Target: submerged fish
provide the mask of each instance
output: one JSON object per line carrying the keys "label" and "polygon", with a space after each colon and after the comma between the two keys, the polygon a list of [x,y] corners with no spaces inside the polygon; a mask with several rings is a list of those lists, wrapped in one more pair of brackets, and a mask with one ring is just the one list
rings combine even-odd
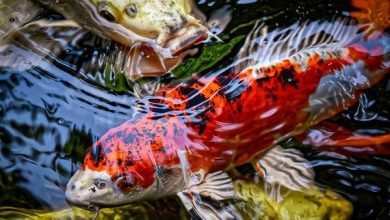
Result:
{"label": "submerged fish", "polygon": [[[122,67],[128,79],[135,81],[141,77],[160,76],[168,72],[181,62],[186,55],[193,54],[194,51],[185,51],[189,47],[206,39],[213,35],[209,30],[205,17],[197,8],[196,4],[191,0],[151,0],[133,1],[111,0],[39,0],[38,2],[61,13],[67,20],[60,20],[50,21],[43,19],[28,23],[32,19],[42,10],[30,0],[20,0],[16,1],[2,0],[0,4],[0,9],[5,7],[3,17],[0,21],[0,34],[5,33],[0,38],[3,38],[18,26],[20,31],[32,27],[46,28],[55,27],[66,29],[70,27],[74,29],[80,26],[99,36],[118,42],[126,47],[121,49],[128,55],[128,63]],[[218,23],[219,29],[226,25],[213,18],[211,22]],[[22,12],[27,10],[30,14]]]}
{"label": "submerged fish", "polygon": [[[110,130],[94,144],[87,154],[81,168],[76,172],[67,185],[66,197],[69,202],[81,206],[110,206],[155,199],[177,194],[191,214],[205,219],[216,218],[240,218],[238,212],[231,206],[220,208],[223,201],[234,198],[233,183],[225,171],[246,163],[252,163],[271,191],[271,196],[278,199],[281,186],[294,190],[309,188],[313,183],[314,173],[298,151],[274,146],[281,140],[301,133],[313,125],[336,114],[354,104],[363,90],[373,85],[390,71],[390,36],[386,33],[365,29],[354,18],[338,18],[329,22],[323,21],[296,23],[288,28],[278,29],[269,32],[268,27],[262,24],[256,26],[247,38],[235,64],[218,73],[193,78],[179,85],[162,87],[155,96],[145,97],[139,104],[143,107],[138,115],[121,125]],[[373,37],[365,37],[371,31]]]}
{"label": "submerged fish", "polygon": [[[325,190],[315,187],[309,189],[301,192],[294,192],[279,202],[276,202],[267,197],[266,191],[254,181],[235,179],[234,184],[235,195],[240,202],[235,205],[245,219],[339,219],[337,220],[347,219],[351,216],[353,208],[349,201],[329,190]],[[62,210],[56,211],[51,210],[15,208],[15,207],[0,206],[0,219],[7,219],[51,220],[56,219],[94,219],[120,219],[137,220],[158,219],[190,219],[186,211],[177,198],[168,198],[160,200],[135,204],[131,204],[123,206],[104,209],[100,210],[98,214],[79,208],[74,207]]]}
{"label": "submerged fish", "polygon": [[17,1],[13,0],[0,0],[0,40],[1,40],[16,29],[28,22],[35,17],[38,13],[42,11],[37,5],[32,2],[28,0],[21,0]]}
{"label": "submerged fish", "polygon": [[204,21],[204,16],[197,8],[192,0],[143,0],[133,1],[111,0],[60,0],[56,1],[46,0],[39,0],[39,2],[53,8],[65,16],[67,19],[75,21],[82,26],[97,34],[114,40],[126,46],[131,46],[136,42],[142,42],[150,45],[165,58],[171,57],[185,48],[208,37],[208,29]]}

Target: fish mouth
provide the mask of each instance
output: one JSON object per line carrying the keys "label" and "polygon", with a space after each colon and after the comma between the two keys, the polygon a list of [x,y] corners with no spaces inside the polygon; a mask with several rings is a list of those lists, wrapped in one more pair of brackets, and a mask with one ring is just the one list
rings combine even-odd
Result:
{"label": "fish mouth", "polygon": [[94,211],[98,210],[103,207],[99,205],[88,204],[76,203],[72,200],[69,200],[66,196],[66,201],[73,206],[76,207],[86,210],[90,211]]}
{"label": "fish mouth", "polygon": [[90,210],[89,206],[90,207],[94,205],[83,201],[80,195],[76,190],[76,184],[75,186],[76,179],[80,177],[82,174],[82,173],[79,169],[72,177],[69,181],[66,187],[65,196],[65,198],[67,202],[78,207]]}
{"label": "fish mouth", "polygon": [[104,208],[116,207],[125,204],[103,204],[87,203],[81,202],[81,201],[74,198],[75,197],[70,197],[65,194],[65,198],[67,202],[73,206],[87,210],[91,211],[95,211],[99,209]]}
{"label": "fish mouth", "polygon": [[99,206],[101,205],[97,206],[97,205],[85,202],[82,201],[80,196],[72,192],[67,189],[65,192],[65,200],[70,204],[77,207],[87,210],[96,210],[96,207],[101,207]]}
{"label": "fish mouth", "polygon": [[113,204],[103,204],[87,203],[81,202],[78,200],[71,197],[66,196],[66,194],[65,193],[65,198],[68,203],[73,206],[84,209],[85,210],[94,211],[98,210],[102,208],[109,208],[121,206],[121,205],[125,205],[127,203]]}
{"label": "fish mouth", "polygon": [[191,47],[192,46],[200,43],[207,39],[209,35],[208,33],[208,29],[206,27],[201,24],[188,24],[188,25],[170,37],[163,46],[163,47],[168,48],[170,49],[174,57],[180,54],[185,50]]}

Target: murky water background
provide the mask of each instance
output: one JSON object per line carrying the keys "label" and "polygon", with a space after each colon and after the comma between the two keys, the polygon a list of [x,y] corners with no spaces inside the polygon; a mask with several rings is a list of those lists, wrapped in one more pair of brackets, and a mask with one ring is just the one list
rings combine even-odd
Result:
{"label": "murky water background", "polygon": [[[88,147],[109,129],[121,124],[133,116],[135,99],[131,91],[132,85],[121,77],[115,76],[115,70],[111,65],[119,55],[120,46],[79,29],[50,28],[46,29],[33,28],[14,37],[13,41],[0,44],[0,206],[40,209],[63,209],[69,206],[64,199],[64,190],[67,182],[83,159]],[[347,156],[331,151],[319,151],[310,146],[304,146],[293,140],[287,140],[285,144],[298,147],[315,168],[317,184],[338,193],[353,203],[354,209],[352,219],[390,219],[390,157],[356,155]],[[208,15],[213,11],[225,5],[233,7],[233,19],[223,36],[226,40],[250,32],[251,26],[232,32],[235,28],[261,17],[271,26],[286,26],[298,20],[309,20],[328,19],[336,15],[342,15],[349,10],[348,1],[253,1],[249,0],[223,1],[198,1],[201,10]],[[374,88],[369,90],[355,107],[330,120],[361,134],[382,134],[390,132],[390,79],[388,78]],[[240,42],[226,58],[203,72],[215,71],[231,62],[238,50]],[[41,16],[57,20],[62,17],[47,9]],[[163,82],[175,80],[164,76]]]}

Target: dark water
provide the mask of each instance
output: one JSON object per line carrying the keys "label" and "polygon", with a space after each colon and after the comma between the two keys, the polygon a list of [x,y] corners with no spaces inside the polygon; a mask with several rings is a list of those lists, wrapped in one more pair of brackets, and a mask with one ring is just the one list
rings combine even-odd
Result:
{"label": "dark water", "polygon": [[[60,209],[69,207],[64,198],[64,189],[69,179],[81,162],[89,146],[109,129],[121,124],[133,115],[135,99],[131,91],[132,84],[120,77],[114,77],[114,71],[109,64],[121,48],[110,41],[104,40],[85,31],[72,29],[66,30],[45,29],[25,32],[8,45],[0,47],[0,196],[0,206],[8,206],[39,209],[45,208]],[[377,156],[346,156],[333,152],[319,151],[310,146],[304,146],[294,141],[294,145],[302,150],[306,158],[311,161],[316,173],[316,180],[319,185],[337,192],[352,202],[354,206],[353,219],[390,219],[390,158]],[[231,39],[238,35],[248,33],[252,27],[243,28],[236,32],[229,32],[239,25],[247,23],[262,17],[269,26],[286,26],[298,20],[307,20],[330,19],[334,16],[342,16],[351,9],[347,1],[253,1],[249,0],[227,1],[198,1],[200,9],[207,14],[225,5],[230,5],[233,10],[233,20],[225,31],[224,37]],[[340,114],[331,120],[351,130],[364,134],[382,134],[390,132],[390,79],[386,78],[377,86],[369,90],[356,106]],[[239,45],[227,57],[202,73],[215,71],[230,63],[239,49]],[[57,20],[59,16],[49,11],[43,15]],[[165,77],[163,82],[169,82],[176,79]]]}

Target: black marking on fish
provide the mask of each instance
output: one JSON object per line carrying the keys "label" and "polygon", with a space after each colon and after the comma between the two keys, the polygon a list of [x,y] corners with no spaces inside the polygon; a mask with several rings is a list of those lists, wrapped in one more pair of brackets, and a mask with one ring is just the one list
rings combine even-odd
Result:
{"label": "black marking on fish", "polygon": [[93,146],[91,154],[94,160],[94,166],[97,167],[98,167],[100,160],[103,159],[102,150],[102,146],[100,145],[98,145],[94,147]]}

